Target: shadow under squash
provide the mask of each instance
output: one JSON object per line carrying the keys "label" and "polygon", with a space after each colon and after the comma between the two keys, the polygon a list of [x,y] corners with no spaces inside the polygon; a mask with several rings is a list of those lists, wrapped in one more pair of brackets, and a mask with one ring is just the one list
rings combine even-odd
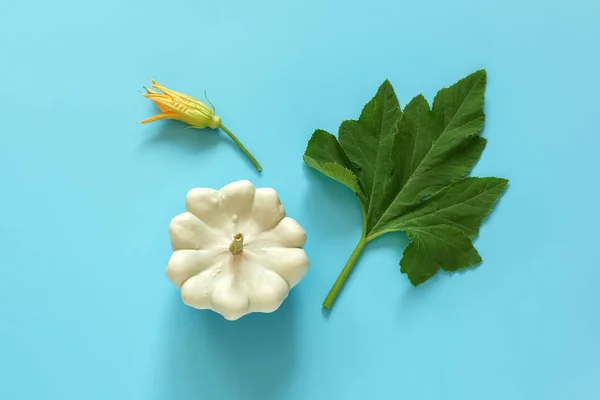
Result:
{"label": "shadow under squash", "polygon": [[284,398],[294,366],[295,342],[294,295],[293,290],[279,309],[271,314],[258,313],[247,315],[236,321],[228,321],[218,314],[208,310],[195,310],[182,303],[178,292],[174,293],[168,315],[164,319],[164,328],[157,366],[158,370],[154,400],[221,399],[272,400]]}

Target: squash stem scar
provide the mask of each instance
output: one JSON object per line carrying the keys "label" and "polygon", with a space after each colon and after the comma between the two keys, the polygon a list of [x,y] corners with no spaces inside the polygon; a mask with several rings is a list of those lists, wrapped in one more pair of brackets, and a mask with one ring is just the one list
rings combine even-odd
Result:
{"label": "squash stem scar", "polygon": [[244,237],[242,233],[236,233],[233,237],[233,239],[229,247],[229,251],[234,255],[238,255],[243,253],[243,243]]}

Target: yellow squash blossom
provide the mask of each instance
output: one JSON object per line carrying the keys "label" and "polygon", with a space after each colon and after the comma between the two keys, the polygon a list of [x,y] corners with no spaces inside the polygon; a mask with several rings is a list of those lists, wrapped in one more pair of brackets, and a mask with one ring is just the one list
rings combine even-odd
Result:
{"label": "yellow squash blossom", "polygon": [[141,125],[163,119],[169,119],[178,120],[190,125],[191,128],[203,129],[208,127],[214,129],[221,128],[240,148],[250,159],[259,172],[263,169],[258,162],[243,145],[232,132],[223,125],[220,117],[215,114],[215,110],[211,102],[211,108],[199,100],[185,94],[174,91],[163,86],[152,80],[152,87],[157,90],[146,88],[148,93],[142,94],[147,98],[152,99],[161,111],[161,113],[145,120],[141,121]]}

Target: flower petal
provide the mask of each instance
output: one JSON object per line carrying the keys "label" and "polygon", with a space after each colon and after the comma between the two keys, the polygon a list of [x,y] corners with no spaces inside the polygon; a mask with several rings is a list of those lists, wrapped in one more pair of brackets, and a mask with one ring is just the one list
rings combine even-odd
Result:
{"label": "flower petal", "polygon": [[220,235],[191,213],[185,212],[175,217],[171,222],[169,228],[172,246],[174,250],[185,249],[209,249],[215,247],[219,247],[228,248],[224,244],[223,239],[223,235]]}
{"label": "flower petal", "polygon": [[154,81],[152,81],[153,87],[161,91],[167,95],[173,98],[182,103],[186,104],[188,107],[196,109],[204,114],[208,116],[212,116],[214,112],[205,104],[201,101],[193,97],[167,88],[161,85]]}
{"label": "flower petal", "polygon": [[[154,97],[161,96],[166,96],[153,90],[149,88],[145,88],[148,93],[147,94],[143,94],[144,97],[151,99]],[[158,103],[155,102],[155,103],[159,108],[162,112],[164,112],[168,111],[168,109],[162,105]]]}
{"label": "flower petal", "polygon": [[180,101],[180,99],[169,96],[157,94],[144,94],[144,96],[154,101],[161,110],[166,113],[174,113],[171,119],[176,119],[200,129],[204,128],[221,120],[210,113],[206,113],[201,110],[198,110],[195,105],[190,105]]}
{"label": "flower petal", "polygon": [[251,262],[277,274],[287,282],[290,288],[298,284],[305,275],[309,268],[310,262],[304,250],[300,248],[278,248],[272,247],[253,250],[246,250],[244,254]]}
{"label": "flower petal", "polygon": [[173,118],[175,118],[177,114],[169,111],[170,112],[164,112],[144,120],[140,122],[140,124],[144,124],[153,122],[159,120]]}
{"label": "flower petal", "polygon": [[183,249],[174,251],[168,263],[166,274],[168,278],[175,286],[180,287],[191,277],[198,274],[202,271],[219,262],[214,258],[218,256],[215,251],[207,250],[195,250]]}
{"label": "flower petal", "polygon": [[193,109],[186,105],[177,101],[169,96],[154,94],[144,94],[144,96],[150,99],[156,103],[156,104],[163,112],[170,111],[180,114],[184,114],[188,113]]}

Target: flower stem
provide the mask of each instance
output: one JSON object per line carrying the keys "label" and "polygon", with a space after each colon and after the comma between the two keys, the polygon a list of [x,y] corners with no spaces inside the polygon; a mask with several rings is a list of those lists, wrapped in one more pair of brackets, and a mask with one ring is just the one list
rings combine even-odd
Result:
{"label": "flower stem", "polygon": [[357,245],[347,262],[342,271],[336,280],[334,284],[326,298],[322,304],[325,308],[329,309],[332,307],[333,303],[345,282],[355,264],[367,243],[369,242],[363,235]]}
{"label": "flower stem", "polygon": [[262,171],[262,167],[254,157],[247,149],[231,131],[222,124],[221,123],[220,127],[234,142],[250,159],[256,168],[259,172]]}

